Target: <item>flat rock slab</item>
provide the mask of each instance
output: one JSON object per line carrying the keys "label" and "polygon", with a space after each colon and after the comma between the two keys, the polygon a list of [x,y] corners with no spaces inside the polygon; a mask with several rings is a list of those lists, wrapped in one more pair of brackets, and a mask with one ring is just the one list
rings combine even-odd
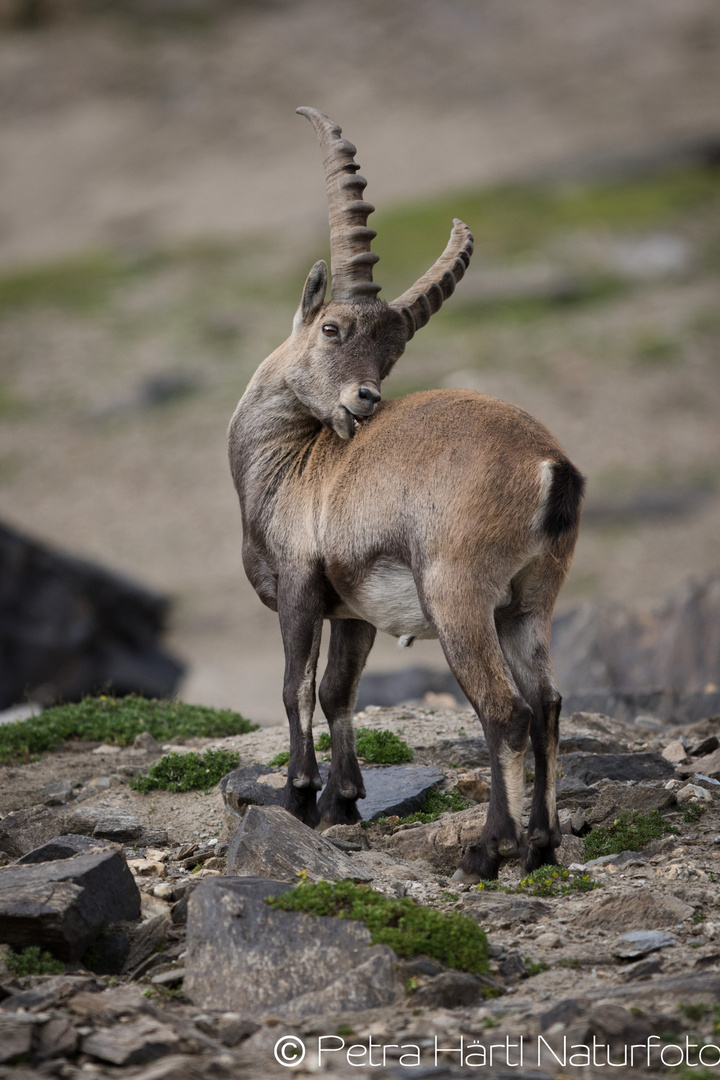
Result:
{"label": "flat rock slab", "polygon": [[295,818],[282,808],[274,806],[266,807],[250,806],[229,843],[227,856],[229,873],[245,877],[271,877],[276,880],[297,883],[299,872],[305,871],[309,880],[319,879],[369,881],[371,877],[333,844]]}
{"label": "flat rock slab", "polygon": [[694,908],[673,895],[655,892],[643,887],[629,895],[624,894],[594,897],[586,909],[578,917],[578,925],[585,929],[605,929],[618,931],[660,929],[664,927],[673,926],[691,917],[694,913]]}
{"label": "flat rock slab", "polygon": [[137,1020],[122,1024],[117,1024],[110,1028],[101,1028],[84,1038],[81,1045],[83,1052],[102,1061],[118,1066],[138,1065],[166,1055],[178,1049],[180,1041],[179,1037],[170,1027],[150,1018],[141,1017]]}
{"label": "flat rock slab", "polygon": [[445,739],[436,743],[431,749],[434,758],[449,766],[461,766],[465,767],[484,766],[489,766],[490,758],[486,740],[481,736],[452,739]]}
{"label": "flat rock slab", "polygon": [[619,754],[590,754],[575,752],[560,756],[559,761],[563,777],[577,777],[587,784],[593,784],[604,778],[618,781],[627,780],[639,781],[644,780],[660,780],[675,777],[675,768],[659,754],[650,752]]}
{"label": "flat rock slab", "polygon": [[78,854],[101,850],[112,850],[107,843],[84,835],[72,834],[66,834],[58,837],[28,852],[15,861],[18,865],[34,864],[70,858]]}
{"label": "flat rock slab", "polygon": [[619,957],[626,959],[636,959],[654,951],[677,944],[677,940],[661,930],[641,930],[620,934],[613,952]]}
{"label": "flat rock slab", "polygon": [[[382,767],[363,767],[363,774],[366,790],[366,799],[358,801],[357,806],[363,820],[368,821],[395,815],[404,816],[420,809],[432,789],[444,780],[444,774],[434,766],[397,765]],[[243,814],[248,806],[281,806],[286,774],[262,765],[251,765],[236,769],[221,780],[221,789],[226,805],[236,813]],[[321,763],[320,770],[323,781],[327,781],[328,765]]]}
{"label": "flat rock slab", "polygon": [[720,779],[720,749],[715,749],[712,753],[702,756],[696,757],[691,765],[685,766],[680,766],[677,771],[678,775],[684,777],[688,777],[697,772],[714,779]]}
{"label": "flat rock slab", "polygon": [[9,813],[0,820],[0,850],[15,859],[54,838],[65,831],[65,819],[62,814],[49,809],[43,804],[34,806]]}
{"label": "flat rock slab", "polygon": [[167,843],[168,835],[165,829],[146,829],[137,816],[127,811],[111,806],[96,805],[79,807],[67,817],[67,829],[63,831],[121,843],[138,840],[146,844],[152,843],[160,845]]}
{"label": "flat rock slab", "polygon": [[358,801],[358,808],[364,821],[371,821],[395,815],[404,816],[419,811],[431,791],[445,779],[444,774],[434,766],[397,765],[380,768],[363,768],[363,778],[366,789],[366,799]]}
{"label": "flat rock slab", "polygon": [[256,878],[243,879],[223,877],[203,880],[190,897],[188,909],[187,951],[183,989],[194,1005],[205,1010],[233,1011],[248,1019],[271,1014],[287,1020],[299,1020],[308,1016],[391,1005],[400,989],[396,972],[397,957],[387,946],[372,946],[369,932],[362,922],[273,910],[263,902],[265,897],[282,894],[291,887],[285,883]]}
{"label": "flat rock slab", "polygon": [[669,810],[676,805],[676,794],[667,790],[661,785],[655,786],[640,784],[627,785],[620,782],[612,781],[602,786],[587,816],[588,825],[596,825],[616,817],[622,812],[635,810],[644,816],[657,811]]}
{"label": "flat rock slab", "polygon": [[396,831],[385,843],[386,850],[406,860],[422,860],[441,870],[448,872],[454,870],[468,848],[477,843],[485,823],[487,807],[479,805],[457,813],[443,815],[433,822]]}
{"label": "flat rock slab", "polygon": [[64,960],[77,960],[106,925],[116,921],[137,919],[140,915],[140,895],[134,879],[122,855],[113,849],[32,865],[11,865],[0,869],[0,940],[20,949],[37,944]]}

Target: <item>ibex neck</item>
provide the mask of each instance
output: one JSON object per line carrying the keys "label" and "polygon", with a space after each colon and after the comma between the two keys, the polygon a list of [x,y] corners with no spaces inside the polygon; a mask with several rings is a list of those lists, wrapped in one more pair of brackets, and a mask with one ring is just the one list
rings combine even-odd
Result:
{"label": "ibex neck", "polygon": [[230,425],[230,454],[232,470],[242,503],[248,495],[274,492],[283,479],[306,454],[322,429],[322,425],[299,400],[285,381],[281,365],[275,362],[278,354],[273,354],[257,370],[240,402]]}

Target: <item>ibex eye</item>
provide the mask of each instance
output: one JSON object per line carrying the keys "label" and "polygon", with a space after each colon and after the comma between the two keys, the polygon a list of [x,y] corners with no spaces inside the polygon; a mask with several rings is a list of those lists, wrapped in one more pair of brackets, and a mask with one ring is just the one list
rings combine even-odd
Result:
{"label": "ibex eye", "polygon": [[339,328],[334,324],[324,324],[322,327],[322,331],[325,335],[330,337],[335,336],[339,333]]}

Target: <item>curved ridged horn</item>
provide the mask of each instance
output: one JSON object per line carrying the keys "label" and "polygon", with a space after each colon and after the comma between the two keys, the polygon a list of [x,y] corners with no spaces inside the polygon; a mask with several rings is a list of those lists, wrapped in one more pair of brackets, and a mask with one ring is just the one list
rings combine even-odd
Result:
{"label": "curved ridged horn", "polygon": [[380,257],[369,249],[371,240],[378,234],[367,226],[367,218],[374,210],[374,206],[362,198],[367,181],[356,172],[360,167],[354,160],[356,146],[341,137],[342,129],[324,114],[314,108],[300,107],[295,111],[310,120],[318,137],[322,149],[329,208],[332,283],[331,294],[334,301],[354,301],[375,297],[382,287],[372,281],[372,268]]}
{"label": "curved ridged horn", "polygon": [[390,306],[401,311],[407,324],[408,340],[414,335],[415,331],[425,326],[431,317],[452,294],[458,281],[462,278],[469,263],[474,244],[473,237],[467,225],[459,219],[454,219],[453,228],[447,245],[442,255],[433,265],[413,286],[392,302]]}

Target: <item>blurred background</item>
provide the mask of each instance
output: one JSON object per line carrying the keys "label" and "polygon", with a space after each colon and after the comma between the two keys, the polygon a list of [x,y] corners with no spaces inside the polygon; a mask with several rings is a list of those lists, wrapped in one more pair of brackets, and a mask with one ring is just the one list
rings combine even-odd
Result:
{"label": "blurred background", "polygon": [[[226,462],[225,430],[236,403],[257,364],[287,336],[308,268],[327,253],[327,211],[319,150],[311,128],[294,110],[308,104],[333,116],[356,146],[375,212],[377,277],[389,301],[424,271],[442,251],[454,216],[465,218],[476,236],[474,263],[452,300],[415,339],[384,389],[391,396],[434,386],[476,388],[524,406],[548,425],[589,479],[587,510],[575,562],[558,607],[560,614],[614,603],[641,613],[720,570],[720,11],[716,0],[493,0],[293,0],[0,0],[0,522],[10,531],[0,601],[16,587],[20,565],[49,567],[43,547],[21,557],[16,533],[133,579],[156,631],[170,618],[163,646],[187,665],[180,692],[187,701],[235,708],[261,723],[282,719],[282,657],[277,617],[262,606],[243,576],[239,509]],[[442,671],[445,664],[437,642],[416,643],[410,658],[386,637],[372,652],[369,671],[383,672],[411,663]],[[91,621],[87,598],[57,633],[66,641]],[[44,615],[13,593],[12,604],[42,637]],[[7,607],[0,624],[6,668],[17,667]],[[24,690],[51,699],[53,690],[31,685]],[[169,616],[155,593],[171,598]]]}

